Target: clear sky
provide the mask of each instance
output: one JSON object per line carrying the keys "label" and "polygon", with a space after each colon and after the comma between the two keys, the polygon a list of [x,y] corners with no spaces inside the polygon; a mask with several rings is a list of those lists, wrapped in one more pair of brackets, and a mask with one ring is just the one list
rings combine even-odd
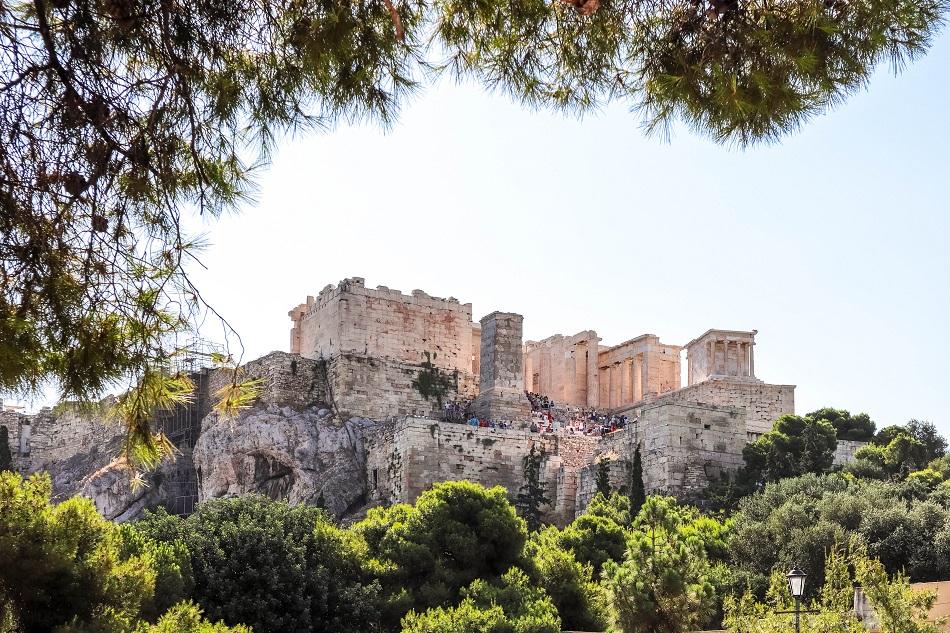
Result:
{"label": "clear sky", "polygon": [[767,382],[796,384],[796,410],[802,414],[825,404],[869,413],[879,426],[928,418],[950,435],[950,389],[948,385],[950,288],[948,251],[950,162],[950,34],[943,32],[930,54],[896,77],[883,68],[869,88],[833,112],[817,118],[779,144],[744,150],[722,147],[680,128],[669,141],[643,136],[637,116],[620,103],[582,119],[524,109],[506,97],[448,83],[424,90],[408,104],[390,132],[371,125],[345,126],[281,142],[270,166],[260,173],[257,200],[238,215],[206,226],[212,245],[202,258],[210,270],[195,275],[210,302],[231,320],[244,339],[247,360],[288,345],[289,309],[326,285],[352,275],[407,292],[415,288],[472,303],[475,320],[495,309],[523,313],[526,340],[594,328],[608,345],[648,332],[680,345],[710,328],[757,329],[756,374]]}

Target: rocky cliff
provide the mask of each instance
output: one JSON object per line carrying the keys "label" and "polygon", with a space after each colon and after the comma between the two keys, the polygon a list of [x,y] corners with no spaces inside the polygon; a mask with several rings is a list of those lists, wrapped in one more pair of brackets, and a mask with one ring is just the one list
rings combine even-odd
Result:
{"label": "rocky cliff", "polygon": [[356,417],[341,422],[325,407],[310,407],[300,410],[288,406],[262,405],[253,408],[232,419],[224,419],[212,413],[204,421],[193,455],[199,482],[199,500],[253,493],[263,494],[271,498],[322,506],[337,516],[346,515],[364,502],[366,487],[364,433],[374,422]]}

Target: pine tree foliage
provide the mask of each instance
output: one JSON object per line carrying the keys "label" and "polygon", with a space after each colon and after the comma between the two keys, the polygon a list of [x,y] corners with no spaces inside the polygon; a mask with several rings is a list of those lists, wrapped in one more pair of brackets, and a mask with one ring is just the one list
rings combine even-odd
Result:
{"label": "pine tree foliage", "polygon": [[516,506],[527,524],[529,532],[537,531],[541,526],[541,506],[550,504],[551,500],[547,496],[547,485],[541,479],[541,468],[544,457],[543,450],[538,452],[533,444],[528,454],[523,459],[523,474],[525,482],[517,496]]}
{"label": "pine tree foliage", "polygon": [[617,99],[640,111],[649,130],[663,129],[676,119],[722,142],[773,141],[862,87],[882,61],[897,68],[926,51],[943,18],[949,0],[362,0],[341,3],[326,0],[33,0],[0,3],[0,370],[0,390],[31,391],[52,380],[67,397],[90,397],[169,358],[177,336],[214,314],[188,276],[186,266],[196,262],[203,242],[182,229],[181,217],[191,209],[212,218],[250,199],[254,168],[266,162],[280,133],[328,126],[340,120],[370,120],[390,125],[410,92],[439,75],[471,79],[533,107],[549,107],[580,114]]}
{"label": "pine tree foliage", "polygon": [[692,518],[689,510],[678,506],[673,498],[651,496],[643,506],[629,533],[627,555],[622,563],[607,562],[604,571],[613,606],[616,629],[624,633],[680,633],[696,629],[712,611],[714,598],[711,570],[701,538],[687,528]]}

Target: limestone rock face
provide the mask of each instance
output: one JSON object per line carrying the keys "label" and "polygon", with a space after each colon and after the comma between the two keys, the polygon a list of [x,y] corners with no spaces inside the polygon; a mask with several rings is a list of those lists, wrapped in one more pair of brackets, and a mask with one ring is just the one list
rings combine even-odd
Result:
{"label": "limestone rock face", "polygon": [[106,519],[121,522],[137,518],[147,508],[155,505],[162,497],[161,483],[162,479],[162,468],[147,477],[145,484],[137,487],[132,485],[132,474],[122,460],[116,460],[89,475],[82,483],[78,494],[91,498],[99,511]]}
{"label": "limestone rock face", "polygon": [[347,515],[364,502],[366,488],[364,431],[376,423],[357,417],[340,422],[325,408],[312,407],[301,409],[261,404],[231,419],[224,419],[212,413],[203,420],[201,432],[194,449],[193,457],[198,476],[200,501],[252,493],[257,493],[292,503],[321,504],[337,517]]}

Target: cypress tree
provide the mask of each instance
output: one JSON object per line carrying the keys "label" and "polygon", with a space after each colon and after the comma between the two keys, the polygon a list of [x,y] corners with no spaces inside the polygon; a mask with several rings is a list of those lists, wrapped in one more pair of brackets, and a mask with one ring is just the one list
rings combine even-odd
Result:
{"label": "cypress tree", "polygon": [[646,499],[640,447],[638,443],[636,447],[631,468],[630,477],[630,488],[631,516],[636,516]]}
{"label": "cypress tree", "polygon": [[598,468],[596,482],[596,488],[597,492],[602,494],[606,497],[610,497],[611,489],[609,478],[609,468],[611,460],[608,458],[601,458],[598,463]]}
{"label": "cypress tree", "polygon": [[550,504],[551,500],[546,496],[547,486],[540,478],[541,465],[544,455],[543,450],[537,453],[533,444],[530,451],[523,461],[523,471],[525,482],[517,497],[516,506],[527,524],[529,531],[535,531],[541,527],[541,505]]}

